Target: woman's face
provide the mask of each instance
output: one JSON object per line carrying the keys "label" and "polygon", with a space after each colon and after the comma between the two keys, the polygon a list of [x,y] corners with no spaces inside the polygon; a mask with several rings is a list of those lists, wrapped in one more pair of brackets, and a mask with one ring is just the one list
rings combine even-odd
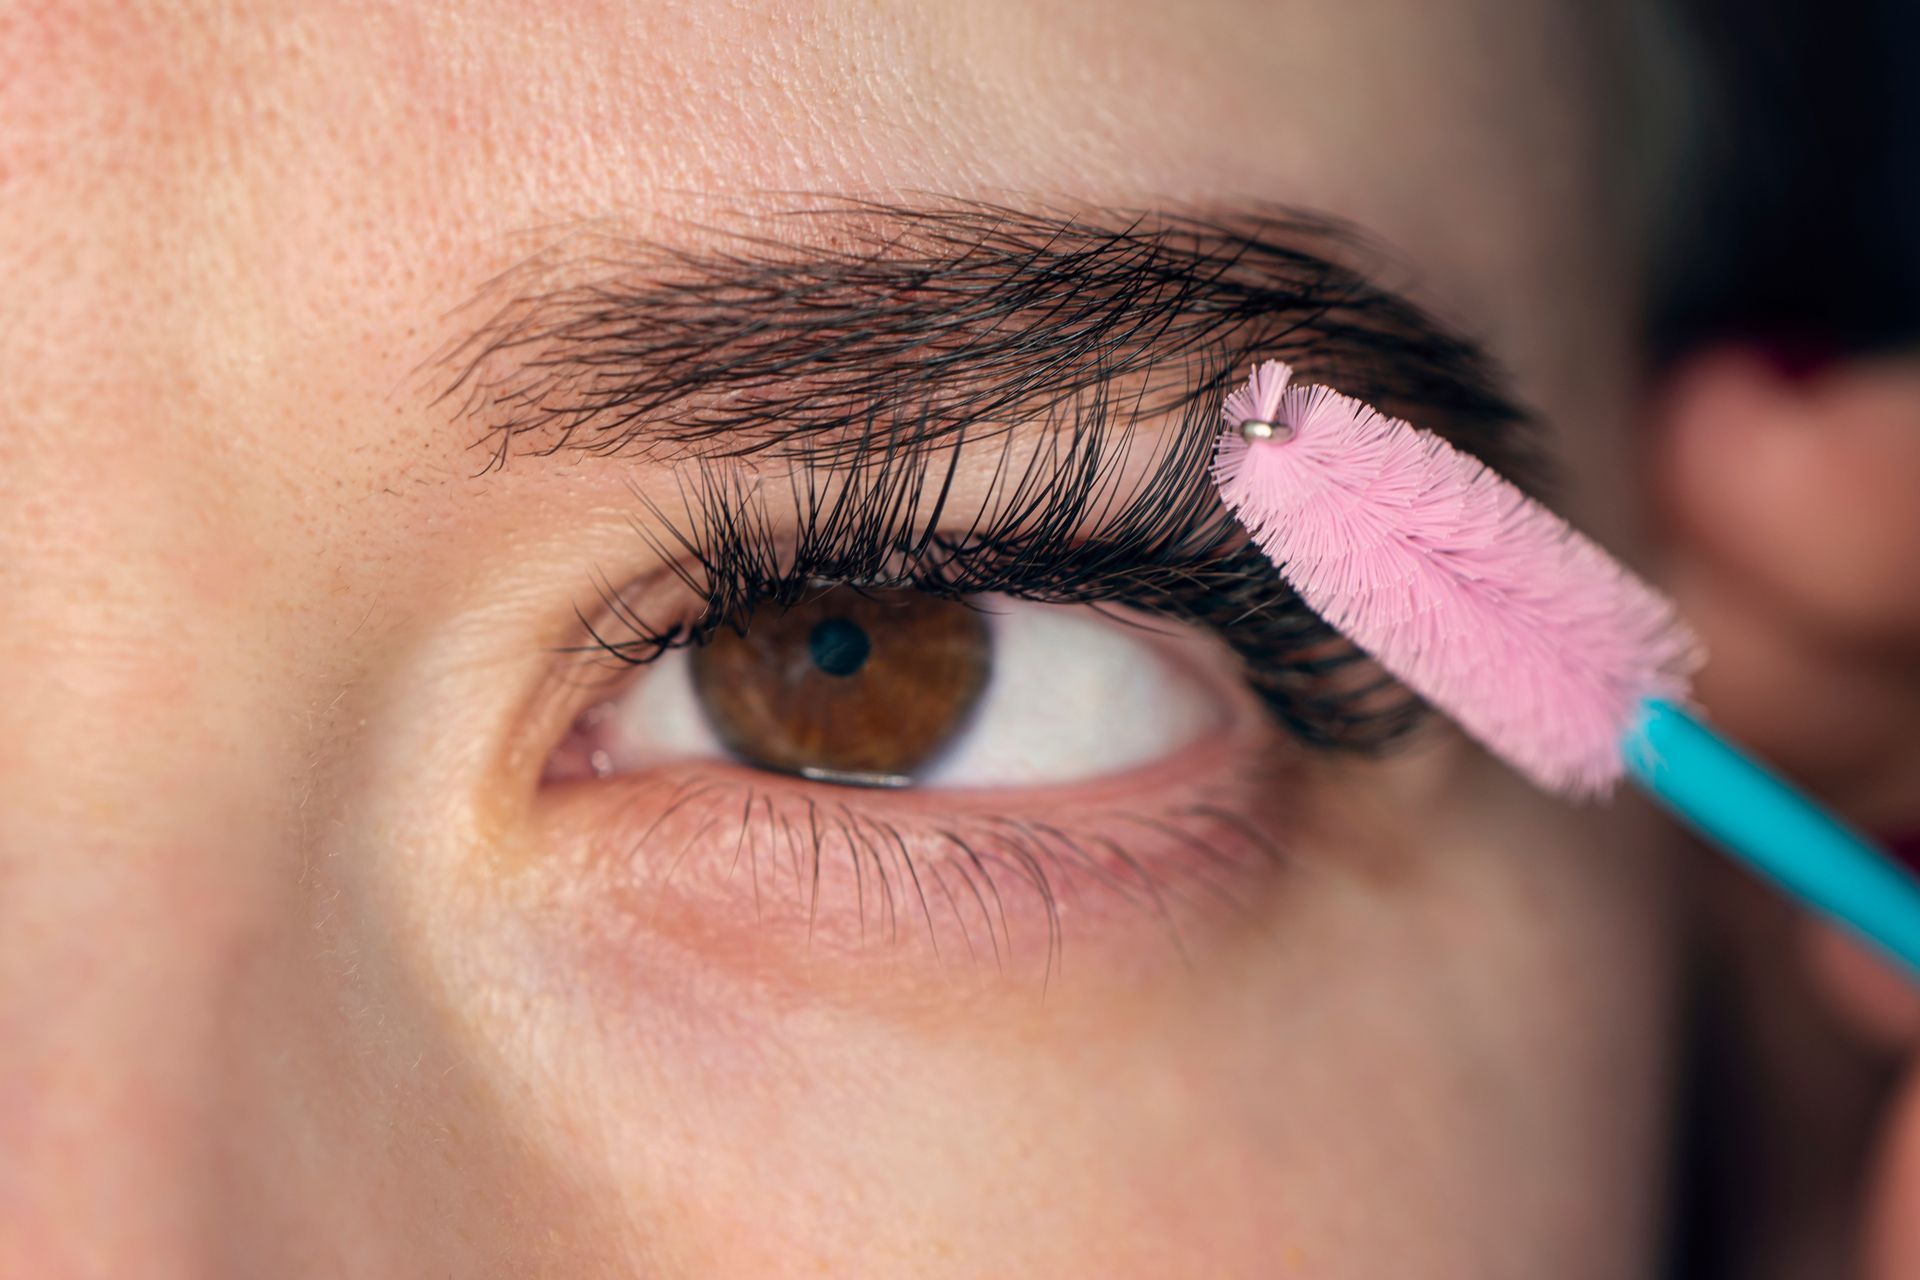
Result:
{"label": "woman's face", "polygon": [[[1657,1184],[1666,962],[1663,857],[1633,812],[1547,803],[1434,724],[1385,755],[1318,746],[1380,711],[1260,577],[1205,535],[1206,369],[1262,350],[1359,380],[1413,416],[1493,449],[1520,428],[1421,316],[1341,271],[1381,265],[1272,208],[1315,209],[1392,248],[1388,283],[1484,346],[1565,464],[1565,507],[1616,544],[1632,538],[1621,460],[1627,272],[1609,223],[1594,32],[1549,3],[759,5],[606,4],[31,10],[0,27],[0,1068],[0,1272],[11,1275],[1318,1276],[1628,1276],[1647,1265]],[[942,600],[935,581],[993,589],[976,611]]]}

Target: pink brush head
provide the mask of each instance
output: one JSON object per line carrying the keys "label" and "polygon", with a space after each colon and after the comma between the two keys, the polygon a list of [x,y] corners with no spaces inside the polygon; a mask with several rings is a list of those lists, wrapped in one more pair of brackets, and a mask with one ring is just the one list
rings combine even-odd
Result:
{"label": "pink brush head", "polygon": [[1667,601],[1555,515],[1478,461],[1439,438],[1322,386],[1292,386],[1289,366],[1269,360],[1224,402],[1228,428],[1218,442],[1213,474],[1226,504],[1306,603],[1411,689],[1544,789],[1581,798],[1607,793],[1622,774],[1621,745],[1643,698],[1684,699],[1700,648]]}

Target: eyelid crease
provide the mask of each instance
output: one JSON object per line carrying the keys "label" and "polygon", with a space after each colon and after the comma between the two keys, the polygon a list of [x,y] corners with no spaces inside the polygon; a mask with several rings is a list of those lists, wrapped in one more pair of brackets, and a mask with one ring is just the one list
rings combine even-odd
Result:
{"label": "eyelid crease", "polygon": [[[428,363],[449,375],[437,398],[483,426],[491,465],[559,451],[660,458],[772,454],[831,466],[859,457],[872,437],[949,442],[1045,421],[1098,383],[1136,385],[1141,416],[1162,417],[1219,397],[1253,355],[1284,360],[1373,404],[1420,407],[1454,443],[1523,482],[1535,460],[1522,437],[1525,415],[1503,396],[1487,356],[1407,300],[1343,263],[1373,253],[1354,229],[1310,213],[1267,206],[1215,213],[1015,208],[948,197],[909,206],[822,196],[807,205],[734,215],[691,228],[684,244],[585,230],[492,282],[470,305],[488,318]],[[1204,364],[1209,376],[1168,381],[1157,375],[1182,364]]]}

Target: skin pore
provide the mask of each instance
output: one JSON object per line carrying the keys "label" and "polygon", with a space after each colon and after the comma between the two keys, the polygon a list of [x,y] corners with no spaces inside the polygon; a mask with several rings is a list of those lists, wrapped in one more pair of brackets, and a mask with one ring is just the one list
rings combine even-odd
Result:
{"label": "skin pore", "polygon": [[542,787],[542,767],[587,702],[553,674],[599,584],[671,578],[635,493],[671,500],[671,460],[518,454],[490,467],[485,426],[439,398],[433,358],[472,329],[476,294],[584,224],[672,245],[716,198],[798,192],[1144,208],[1272,201],[1324,210],[1388,244],[1410,296],[1484,343],[1549,429],[1568,515],[1623,551],[1636,541],[1627,452],[1630,245],[1609,229],[1602,32],[1567,4],[1005,4],[632,4],[24,9],[0,19],[0,599],[0,1275],[1268,1276],[1607,1277],[1644,1275],[1658,1241],[1671,954],[1665,838],[1639,807],[1564,810],[1439,732],[1387,760],[1308,758],[1240,799],[1288,830],[1284,866],[1235,889],[1235,909],[1183,918],[1179,951],[1151,921],[1114,919],[1065,938],[1056,975],[870,946],[808,948],[809,931],[704,900],[647,897],[654,837],[631,778]]}

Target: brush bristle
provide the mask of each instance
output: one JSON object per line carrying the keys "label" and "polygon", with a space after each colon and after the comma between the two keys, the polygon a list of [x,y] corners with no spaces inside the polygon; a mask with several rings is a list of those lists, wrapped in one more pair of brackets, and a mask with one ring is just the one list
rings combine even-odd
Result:
{"label": "brush bristle", "polygon": [[[1322,386],[1292,386],[1289,366],[1269,360],[1228,398],[1213,472],[1225,502],[1306,603],[1402,682],[1539,785],[1571,797],[1608,793],[1622,774],[1621,743],[1643,698],[1683,699],[1701,654],[1698,644],[1667,601],[1564,522],[1479,461],[1432,435]],[[1291,439],[1246,443],[1237,428],[1247,419],[1286,424]]]}

